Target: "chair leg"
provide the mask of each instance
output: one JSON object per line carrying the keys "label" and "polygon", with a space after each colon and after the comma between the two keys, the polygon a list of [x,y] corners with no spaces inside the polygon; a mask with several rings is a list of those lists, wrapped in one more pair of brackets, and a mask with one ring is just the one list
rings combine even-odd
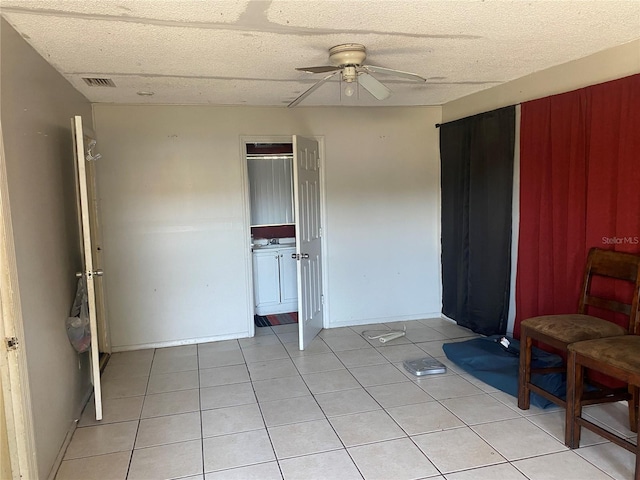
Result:
{"label": "chair leg", "polygon": [[638,423],[638,410],[639,396],[638,387],[633,385],[629,385],[630,398],[628,402],[629,412],[629,421],[630,429],[635,433],[637,433]]}
{"label": "chair leg", "polygon": [[528,336],[525,328],[523,328],[521,332],[520,345],[519,369],[518,384],[518,407],[523,410],[528,410],[530,407],[530,392],[529,385],[531,378],[531,361],[532,339]]}
{"label": "chair leg", "polygon": [[574,352],[569,351],[567,362],[567,391],[566,402],[565,425],[565,445],[572,449],[580,447],[580,441],[581,427],[576,420],[581,417],[582,409],[582,405],[581,401],[583,392],[584,376],[584,370],[582,365],[576,363],[576,356]]}
{"label": "chair leg", "polygon": [[[640,480],[640,433],[638,433],[636,440],[636,449],[635,454],[636,458],[635,465],[635,474],[634,476],[635,480]],[[640,432],[640,421],[636,425],[636,432],[639,432]],[[638,387],[634,386],[635,392],[636,392],[635,397],[637,398]]]}

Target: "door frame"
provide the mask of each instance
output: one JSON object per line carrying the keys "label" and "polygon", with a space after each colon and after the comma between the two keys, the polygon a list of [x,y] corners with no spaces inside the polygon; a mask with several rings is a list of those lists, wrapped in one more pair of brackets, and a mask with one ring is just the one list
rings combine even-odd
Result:
{"label": "door frame", "polygon": [[[38,472],[36,458],[35,439],[24,337],[24,333],[14,240],[12,226],[2,128],[0,123],[0,339],[2,343],[0,347],[0,383],[2,390],[12,478],[16,479],[25,478],[36,478]],[[8,337],[18,338],[18,348],[9,351],[4,340]]]}
{"label": "door frame", "polygon": [[[254,309],[253,273],[251,243],[251,235],[250,196],[248,172],[248,167],[246,159],[246,144],[253,143],[293,143],[293,134],[291,135],[241,135],[239,144],[240,154],[240,163],[242,179],[244,216],[243,227],[245,254],[245,267],[247,282],[246,289],[249,302],[247,306],[247,330],[250,337],[255,336]],[[328,232],[326,218],[325,153],[324,136],[302,135],[318,142],[320,167],[320,200],[323,244],[322,242],[323,253],[321,262],[322,266],[322,286],[324,305],[323,329],[327,324],[327,313],[329,309],[329,299],[327,293],[328,280],[327,258],[327,237]]]}

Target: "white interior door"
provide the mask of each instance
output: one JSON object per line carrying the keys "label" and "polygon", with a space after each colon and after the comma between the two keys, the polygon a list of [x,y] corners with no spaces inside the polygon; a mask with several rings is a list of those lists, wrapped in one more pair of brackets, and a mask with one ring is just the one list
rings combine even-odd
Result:
{"label": "white interior door", "polygon": [[320,197],[320,171],[318,141],[293,135],[295,216],[296,224],[296,245],[298,296],[299,338],[299,349],[304,350],[323,327],[322,266],[322,253]]}
{"label": "white interior door", "polygon": [[87,286],[88,304],[91,334],[91,342],[90,359],[92,380],[94,388],[94,393],[96,420],[102,420],[102,404],[99,359],[99,352],[95,287],[95,277],[100,276],[103,272],[94,270],[93,248],[92,243],[90,211],[90,200],[87,179],[87,170],[86,165],[83,128],[81,116],[75,116],[71,120],[74,144],[74,156],[77,184],[77,194],[81,241],[83,251],[84,269],[82,273],[85,277]]}

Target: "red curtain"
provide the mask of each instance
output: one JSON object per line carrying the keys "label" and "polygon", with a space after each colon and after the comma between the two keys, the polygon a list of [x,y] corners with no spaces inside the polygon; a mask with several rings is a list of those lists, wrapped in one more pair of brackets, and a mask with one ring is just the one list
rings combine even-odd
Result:
{"label": "red curtain", "polygon": [[519,338],[520,320],[539,315],[576,312],[587,253],[592,246],[640,254],[640,74],[618,80],[521,104],[520,178],[520,229],[516,289],[516,318],[514,335]]}

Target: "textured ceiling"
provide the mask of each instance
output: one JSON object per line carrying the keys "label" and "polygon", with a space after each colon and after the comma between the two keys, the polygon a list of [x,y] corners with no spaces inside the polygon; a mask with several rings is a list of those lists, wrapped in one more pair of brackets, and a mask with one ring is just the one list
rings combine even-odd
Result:
{"label": "textured ceiling", "polygon": [[[527,0],[409,0],[340,1],[330,0],[270,0],[0,0],[0,11],[10,24],[52,65],[92,102],[242,105],[285,105],[324,76],[295,71],[295,67],[328,65],[328,48],[341,43],[363,43],[369,52],[365,63],[417,73],[428,80],[420,84],[378,73],[374,75],[394,92],[389,99],[378,101],[362,89],[352,98],[342,95],[338,79],[327,82],[299,105],[438,105],[537,71],[640,38],[640,0],[619,1]],[[113,80],[117,88],[87,86],[82,77],[107,77]],[[153,91],[153,97],[138,96],[138,91]]]}

